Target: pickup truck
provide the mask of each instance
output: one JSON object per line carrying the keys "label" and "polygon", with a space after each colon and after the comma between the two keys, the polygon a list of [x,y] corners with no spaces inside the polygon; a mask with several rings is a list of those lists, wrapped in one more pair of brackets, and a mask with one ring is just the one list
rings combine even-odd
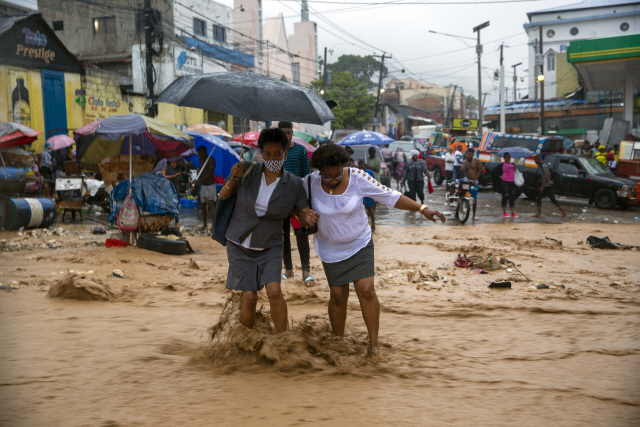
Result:
{"label": "pickup truck", "polygon": [[[640,182],[615,176],[601,163],[593,158],[570,154],[547,154],[543,161],[551,168],[555,194],[588,199],[590,204],[594,203],[599,209],[613,209],[617,204],[623,209],[640,202]],[[521,190],[528,198],[532,199],[536,197],[539,191],[542,180],[541,169],[529,167],[518,167],[526,180]]]}

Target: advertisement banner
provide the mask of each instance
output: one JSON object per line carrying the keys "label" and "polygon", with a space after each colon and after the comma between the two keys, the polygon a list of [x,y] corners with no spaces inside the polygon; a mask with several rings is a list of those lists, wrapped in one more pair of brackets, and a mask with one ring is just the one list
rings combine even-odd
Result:
{"label": "advertisement banner", "polygon": [[73,72],[78,73],[82,72],[81,64],[64,46],[43,18],[38,15],[26,15],[24,16],[10,17],[4,24],[3,32],[0,36],[0,57],[3,63],[23,67]]}
{"label": "advertisement banner", "polygon": [[8,103],[9,121],[19,123],[28,127],[32,127],[31,122],[31,106],[29,92],[31,87],[30,82],[30,74],[26,71],[17,70],[13,69],[9,69],[7,74],[8,82],[7,86],[9,90],[7,99]]}
{"label": "advertisement banner", "polygon": [[121,99],[115,99],[99,97],[88,96],[85,109],[86,124],[92,123],[99,120],[106,118],[113,115],[124,115],[129,114],[129,107],[127,103]]}
{"label": "advertisement banner", "polygon": [[478,120],[476,119],[453,119],[453,130],[476,130],[478,126]]}
{"label": "advertisement banner", "polygon": [[203,59],[201,54],[195,52],[179,46],[174,46],[174,61],[175,75],[177,76],[201,74],[203,73]]}

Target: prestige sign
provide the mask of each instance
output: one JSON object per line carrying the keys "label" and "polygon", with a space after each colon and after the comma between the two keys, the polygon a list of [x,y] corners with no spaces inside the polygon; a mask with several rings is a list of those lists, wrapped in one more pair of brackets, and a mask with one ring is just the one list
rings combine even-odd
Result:
{"label": "prestige sign", "polygon": [[476,119],[453,119],[453,126],[452,126],[454,130],[473,130],[477,129],[478,124],[478,120]]}
{"label": "prestige sign", "polygon": [[64,46],[53,31],[42,17],[38,15],[8,17],[3,25],[4,31],[0,36],[0,63],[28,68],[40,69],[45,68],[49,70],[78,73],[82,73],[82,68],[80,63]]}

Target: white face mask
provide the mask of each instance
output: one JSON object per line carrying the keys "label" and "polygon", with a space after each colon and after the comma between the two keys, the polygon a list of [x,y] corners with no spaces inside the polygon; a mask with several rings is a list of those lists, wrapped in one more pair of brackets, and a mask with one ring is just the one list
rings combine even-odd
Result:
{"label": "white face mask", "polygon": [[285,160],[281,160],[265,160],[264,163],[266,169],[272,173],[278,173],[282,168]]}

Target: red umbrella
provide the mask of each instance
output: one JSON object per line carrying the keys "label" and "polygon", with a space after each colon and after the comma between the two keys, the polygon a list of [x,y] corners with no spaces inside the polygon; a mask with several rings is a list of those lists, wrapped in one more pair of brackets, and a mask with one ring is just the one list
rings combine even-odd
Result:
{"label": "red umbrella", "polygon": [[[244,134],[244,140],[244,144],[249,145],[249,144],[256,145],[260,134],[260,131],[252,131]],[[242,140],[243,134],[238,134],[240,135],[235,135],[231,140],[231,141],[242,142]]]}
{"label": "red umbrella", "polygon": [[36,140],[39,135],[43,135],[40,132],[18,123],[8,122],[0,122],[0,148],[6,148],[28,144]]}

